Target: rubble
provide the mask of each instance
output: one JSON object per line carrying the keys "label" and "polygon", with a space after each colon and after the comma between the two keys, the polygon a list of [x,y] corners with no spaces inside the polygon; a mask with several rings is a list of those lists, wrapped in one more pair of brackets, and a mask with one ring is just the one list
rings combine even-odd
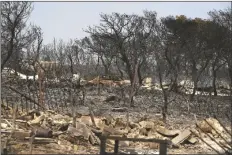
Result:
{"label": "rubble", "polygon": [[202,121],[197,123],[197,125],[200,129],[201,128],[202,131],[206,133],[212,133],[213,135],[217,135],[217,132],[221,133],[223,132],[223,128],[218,121],[219,120],[217,120],[214,118],[208,118]]}
{"label": "rubble", "polygon": [[[109,135],[132,138],[154,138],[171,140],[172,144],[168,147],[173,148],[177,148],[187,143],[190,145],[195,145],[206,142],[206,143],[212,144],[215,139],[214,145],[218,145],[213,147],[219,150],[219,152],[226,151],[229,147],[231,150],[231,145],[223,141],[219,134],[226,135],[224,129],[216,119],[210,118],[197,122],[195,128],[181,130],[173,129],[167,129],[162,121],[153,119],[140,119],[138,122],[126,121],[122,118],[116,118],[110,115],[103,117],[98,117],[87,115],[81,115],[76,118],[76,122],[73,124],[73,118],[67,115],[62,115],[50,110],[44,111],[37,111],[33,110],[25,114],[18,112],[15,122],[15,129],[13,126],[13,121],[11,118],[12,114],[5,115],[1,124],[2,139],[9,142],[9,137],[21,141],[27,141],[29,148],[35,149],[34,145],[42,145],[54,143],[54,148],[70,148],[69,153],[76,153],[80,150],[81,146],[85,146],[86,149],[91,146],[98,146],[100,143],[99,136],[102,135],[108,136]],[[147,147],[154,150],[159,148],[159,145],[154,143],[138,143],[143,148]],[[136,142],[120,142],[120,147],[132,147],[130,146],[138,147]],[[113,146],[114,141],[108,139],[107,143]],[[212,137],[206,137],[208,133]],[[8,141],[7,139],[3,137],[8,137]]]}

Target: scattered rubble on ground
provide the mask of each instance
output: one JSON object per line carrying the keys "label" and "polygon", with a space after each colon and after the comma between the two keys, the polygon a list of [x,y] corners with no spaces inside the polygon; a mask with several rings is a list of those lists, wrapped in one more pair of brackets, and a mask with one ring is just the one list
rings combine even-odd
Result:
{"label": "scattered rubble on ground", "polygon": [[[29,152],[38,153],[42,152],[41,148],[46,148],[43,153],[60,153],[64,152],[64,148],[68,153],[98,153],[99,151],[100,135],[106,135],[122,136],[132,138],[153,138],[170,140],[173,144],[169,146],[169,151],[172,152],[180,148],[193,148],[196,144],[202,147],[208,147],[211,151],[223,153],[227,150],[231,149],[230,131],[223,126],[219,121],[213,118],[209,118],[196,122],[196,126],[184,129],[169,129],[160,119],[143,118],[133,122],[131,121],[127,122],[126,119],[113,117],[114,116],[94,117],[91,112],[85,115],[78,113],[75,115],[78,117],[74,117],[59,114],[51,110],[44,111],[32,110],[27,113],[23,113],[17,110],[17,113],[13,114],[15,110],[2,104],[2,118],[1,125],[2,151],[6,151],[16,153],[24,153]],[[128,142],[120,142],[120,149],[128,149],[132,148],[143,149],[148,149],[157,151],[160,145],[152,143]],[[114,141],[108,139],[107,144],[112,152],[113,150]]]}

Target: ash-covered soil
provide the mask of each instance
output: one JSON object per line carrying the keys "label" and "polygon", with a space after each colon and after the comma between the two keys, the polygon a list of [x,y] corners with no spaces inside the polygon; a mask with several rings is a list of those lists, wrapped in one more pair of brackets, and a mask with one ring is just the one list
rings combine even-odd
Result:
{"label": "ash-covered soil", "polygon": [[[124,121],[127,121],[127,113],[129,113],[129,121],[134,122],[138,122],[138,120],[154,119],[155,120],[162,120],[163,95],[161,91],[157,90],[149,90],[145,88],[140,89],[134,98],[134,107],[129,106],[129,87],[119,88],[101,87],[99,92],[97,86],[89,86],[85,88],[83,99],[83,91],[72,90],[72,99],[70,99],[70,89],[66,88],[46,88],[46,102],[47,108],[54,110],[63,115],[72,116],[73,111],[80,113],[83,115],[89,115],[89,106],[93,111],[94,115],[97,117],[106,117],[110,115],[115,118],[123,118]],[[178,130],[183,131],[186,129],[192,129],[196,127],[196,122],[205,118],[215,117],[219,120],[229,129],[231,129],[230,119],[231,121],[231,104],[232,102],[231,97],[227,96],[196,95],[193,101],[189,101],[189,96],[172,92],[168,92],[168,108],[167,121],[164,128],[171,130]],[[37,144],[34,149],[35,153],[65,153],[63,152],[72,153],[99,153],[99,146],[91,146],[91,144],[79,145],[77,151],[73,152],[74,148],[73,144],[70,143],[69,149],[62,148],[63,144],[49,144],[41,146]],[[168,149],[168,153],[183,153],[187,154],[212,153],[216,152],[199,139],[198,142],[194,144],[189,144],[185,143],[178,146],[178,148],[173,147]],[[26,107],[30,109],[37,108],[30,102],[26,103],[22,100],[17,102],[20,106],[24,106],[23,110],[27,110]],[[3,93],[16,97],[15,96],[21,97],[17,94],[9,93],[9,89],[5,89]],[[21,89],[21,91],[28,95],[28,89]],[[20,147],[28,148],[27,144],[22,143]],[[9,105],[16,102],[16,100],[8,101]],[[29,96],[36,98],[31,90]],[[29,106],[24,105],[29,103]],[[109,151],[112,151],[112,147]]]}

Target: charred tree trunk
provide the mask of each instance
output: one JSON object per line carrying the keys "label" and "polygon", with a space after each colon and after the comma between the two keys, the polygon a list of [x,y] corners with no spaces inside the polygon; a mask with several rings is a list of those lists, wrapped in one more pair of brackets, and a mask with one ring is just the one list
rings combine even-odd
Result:
{"label": "charred tree trunk", "polygon": [[227,71],[229,71],[230,83],[230,88],[232,92],[232,66],[229,66],[229,70]]}
{"label": "charred tree trunk", "polygon": [[140,85],[142,85],[142,81],[143,81],[140,68],[142,67],[139,65],[138,69],[137,73],[138,71],[138,81]]}
{"label": "charred tree trunk", "polygon": [[137,90],[136,86],[138,75],[139,64],[137,63],[135,67],[133,79],[131,82],[132,82],[131,86],[130,99],[130,107],[134,107],[134,95],[135,95]]}
{"label": "charred tree trunk", "polygon": [[214,66],[212,67],[213,79],[212,84],[213,88],[214,96],[217,96],[216,81],[216,77],[217,77],[216,71]]}
{"label": "charred tree trunk", "polygon": [[70,59],[70,70],[73,77],[74,72],[73,61],[71,57],[71,55],[69,59]]}
{"label": "charred tree trunk", "polygon": [[118,70],[120,74],[120,78],[123,79],[124,79],[124,75],[122,69],[121,71],[119,63],[116,57],[116,65]]}
{"label": "charred tree trunk", "polygon": [[171,80],[172,85],[171,83],[171,89],[169,89],[175,92],[178,92],[178,79],[177,81],[178,75],[176,75],[176,72],[174,76]]}
{"label": "charred tree trunk", "polygon": [[104,62],[103,56],[100,56],[101,61],[104,67],[104,75],[109,75],[110,74],[109,71],[109,67],[105,61]]}
{"label": "charred tree trunk", "polygon": [[196,63],[194,62],[192,62],[192,80],[194,83],[193,91],[191,95],[190,96],[190,100],[191,102],[194,98],[196,92],[198,79],[197,78],[197,72]]}
{"label": "charred tree trunk", "polygon": [[45,99],[45,93],[44,95],[45,91],[45,84],[44,86],[45,74],[44,76],[45,73],[43,69],[39,68],[38,76],[39,80],[39,102],[40,106],[45,107],[44,105]]}
{"label": "charred tree trunk", "polygon": [[194,80],[194,85],[192,94],[190,96],[190,101],[193,101],[196,91],[197,87],[197,80]]}
{"label": "charred tree trunk", "polygon": [[170,90],[176,92],[178,92],[178,71],[179,73],[178,64],[178,59],[180,58],[172,59],[172,58],[170,54],[168,53],[171,52],[167,49],[169,48],[165,49],[165,56],[166,60],[168,63],[170,69],[171,77],[171,86]]}
{"label": "charred tree trunk", "polygon": [[162,90],[163,96],[164,101],[162,109],[162,114],[163,120],[166,124],[167,117],[168,107],[168,96],[166,88],[165,90],[162,83],[163,81],[161,71],[160,66],[158,66],[158,70],[159,80],[160,86]]}
{"label": "charred tree trunk", "polygon": [[2,71],[7,62],[11,57],[13,53],[14,48],[14,44],[15,32],[14,27],[11,32],[11,38],[9,43],[7,55],[5,59],[4,58],[1,64],[1,71]]}
{"label": "charred tree trunk", "polygon": [[168,107],[168,100],[167,91],[164,89],[162,89],[163,93],[164,103],[162,110],[162,114],[163,120],[166,124],[167,117]]}

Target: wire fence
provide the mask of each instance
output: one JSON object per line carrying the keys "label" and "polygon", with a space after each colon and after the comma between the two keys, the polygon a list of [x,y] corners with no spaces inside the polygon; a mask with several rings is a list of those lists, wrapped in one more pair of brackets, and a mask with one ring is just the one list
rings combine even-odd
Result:
{"label": "wire fence", "polygon": [[[78,84],[78,81],[74,82],[67,78],[67,79],[58,80],[56,79],[49,79],[48,76],[50,75],[46,75],[43,84],[43,89],[40,88],[40,81],[35,79],[25,79],[13,78],[8,76],[2,77],[3,81],[1,92],[1,101],[7,106],[13,107],[15,103],[18,108],[23,111],[28,111],[34,109],[38,109],[42,108],[41,101],[41,97],[44,103],[44,108],[54,110],[60,112],[68,112],[73,104],[82,104],[83,100],[84,88]],[[41,90],[43,94],[43,98],[42,98]],[[3,83],[7,80],[8,82]]]}

